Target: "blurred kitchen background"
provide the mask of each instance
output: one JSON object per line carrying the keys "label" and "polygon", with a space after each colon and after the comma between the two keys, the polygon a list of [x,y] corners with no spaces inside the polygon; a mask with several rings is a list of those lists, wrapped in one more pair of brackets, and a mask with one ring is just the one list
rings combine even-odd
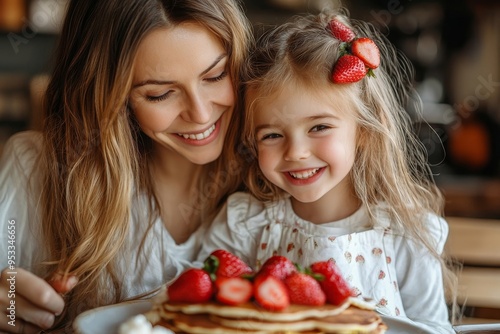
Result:
{"label": "blurred kitchen background", "polygon": [[[500,219],[500,1],[496,0],[345,0],[341,3],[350,11],[352,17],[369,21],[381,29],[393,43],[409,57],[416,69],[415,85],[424,105],[424,115],[415,115],[409,110],[415,120],[415,128],[427,149],[436,180],[447,198],[446,215]],[[0,0],[0,153],[5,142],[13,133],[28,129],[39,129],[41,122],[40,99],[51,70],[51,62],[67,0]],[[245,0],[244,5],[257,35],[271,25],[280,23],[296,13],[315,12],[326,6],[338,6],[338,0]]]}

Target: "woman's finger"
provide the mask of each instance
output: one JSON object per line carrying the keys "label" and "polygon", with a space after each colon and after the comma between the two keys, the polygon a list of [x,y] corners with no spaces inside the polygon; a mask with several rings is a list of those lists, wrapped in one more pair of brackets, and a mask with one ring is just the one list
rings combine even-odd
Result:
{"label": "woman's finger", "polygon": [[70,275],[65,277],[65,276],[59,273],[55,273],[47,282],[54,288],[54,290],[61,294],[65,294],[70,291],[75,287],[78,282],[78,278],[76,276]]}
{"label": "woman's finger", "polygon": [[22,296],[18,296],[16,299],[16,318],[18,319],[34,325],[39,328],[43,329],[47,329],[51,328],[54,324],[55,320],[55,314],[40,307],[33,304]]}
{"label": "woman's finger", "polygon": [[[15,281],[16,299],[20,296],[30,303],[51,313],[57,315],[62,313],[64,306],[64,300],[46,281],[28,271],[21,268],[16,269]],[[2,272],[2,277],[4,276]]]}
{"label": "woman's finger", "polygon": [[14,323],[6,317],[2,316],[0,319],[0,333],[13,333],[32,334],[39,333],[43,329],[20,319],[16,319]]}

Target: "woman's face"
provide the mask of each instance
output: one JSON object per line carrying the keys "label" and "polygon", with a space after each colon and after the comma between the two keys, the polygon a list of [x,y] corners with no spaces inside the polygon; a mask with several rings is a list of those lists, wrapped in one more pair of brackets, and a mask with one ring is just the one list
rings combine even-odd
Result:
{"label": "woman's face", "polygon": [[175,154],[195,164],[206,164],[218,158],[221,153],[235,103],[235,96],[228,66],[228,56],[221,42],[210,32],[200,25],[193,23],[184,23],[174,27],[158,29],[150,33],[139,46],[137,57],[134,63],[133,76],[133,84],[130,94],[130,103],[133,111],[143,132],[153,140],[156,153],[170,155]]}

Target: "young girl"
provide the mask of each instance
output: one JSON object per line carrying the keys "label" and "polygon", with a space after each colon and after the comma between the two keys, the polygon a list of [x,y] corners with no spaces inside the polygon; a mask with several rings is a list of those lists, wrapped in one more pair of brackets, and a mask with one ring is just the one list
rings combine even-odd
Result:
{"label": "young girl", "polygon": [[[241,68],[251,41],[251,26],[237,0],[101,0],[97,1],[75,0],[69,2],[66,19],[61,34],[55,65],[45,98],[46,119],[42,133],[31,131],[12,136],[0,161],[0,259],[0,332],[35,333],[71,319],[86,309],[147,295],[174,277],[195,259],[206,227],[226,199],[242,183],[236,155],[231,146],[223,145],[227,138],[236,137],[241,124],[237,97]],[[8,279],[15,275],[15,299],[10,297],[12,286]],[[9,316],[11,302],[15,302],[15,323]],[[63,299],[58,293],[68,292]]]}
{"label": "young girl", "polygon": [[244,139],[248,149],[246,156],[248,165],[247,184],[252,194],[238,193],[231,196],[211,227],[199,258],[204,259],[213,249],[222,248],[232,251],[256,268],[273,254],[284,255],[305,267],[316,261],[333,258],[357,295],[373,299],[378,312],[388,317],[408,317],[430,332],[453,332],[449,319],[442,273],[448,274],[441,254],[449,230],[442,216],[442,199],[438,188],[434,185],[423,148],[412,133],[410,121],[404,107],[408,100],[411,84],[410,66],[386,41],[367,24],[350,20],[340,12],[324,12],[317,16],[299,17],[263,35],[251,57],[246,80]]}

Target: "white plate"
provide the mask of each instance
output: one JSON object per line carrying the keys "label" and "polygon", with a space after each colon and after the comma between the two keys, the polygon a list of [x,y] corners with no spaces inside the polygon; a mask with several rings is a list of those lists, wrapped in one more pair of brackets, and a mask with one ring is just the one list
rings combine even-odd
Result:
{"label": "white plate", "polygon": [[152,303],[147,300],[135,300],[97,308],[86,311],[77,316],[73,323],[74,330],[79,334],[113,334],[117,333],[119,325],[131,317],[138,314],[144,313],[151,309]]}
{"label": "white plate", "polygon": [[[84,312],[77,317],[73,323],[73,327],[78,334],[116,334],[119,325],[132,316],[148,311],[152,306],[151,302],[146,300],[141,300],[137,301],[131,301],[108,306],[101,307]],[[386,334],[430,334],[430,332],[419,327],[409,320],[402,318],[392,318],[381,316],[383,320],[389,328]]]}

